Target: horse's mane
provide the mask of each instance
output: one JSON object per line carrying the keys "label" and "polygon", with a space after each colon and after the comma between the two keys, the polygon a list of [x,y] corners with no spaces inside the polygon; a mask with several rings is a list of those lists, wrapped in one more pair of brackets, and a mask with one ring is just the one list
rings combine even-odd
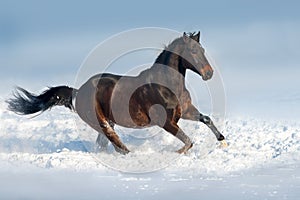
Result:
{"label": "horse's mane", "polygon": [[[176,38],[167,45],[164,45],[164,49],[163,50],[156,59],[155,62],[155,63],[159,63],[161,62],[163,57],[166,56],[170,56],[168,55],[172,54],[172,50],[174,47],[176,45],[181,42],[182,42],[183,36],[179,36],[181,37]],[[188,35],[187,36],[191,38],[192,37],[196,35],[196,32],[190,32],[186,34]]]}
{"label": "horse's mane", "polygon": [[[178,41],[179,43],[181,39],[182,41],[183,36],[179,36],[181,37],[176,38],[167,45],[165,45],[164,50],[169,50],[167,49],[173,46],[173,45],[178,43]],[[185,34],[190,38],[194,37],[195,35],[196,37],[196,32],[189,32]]]}

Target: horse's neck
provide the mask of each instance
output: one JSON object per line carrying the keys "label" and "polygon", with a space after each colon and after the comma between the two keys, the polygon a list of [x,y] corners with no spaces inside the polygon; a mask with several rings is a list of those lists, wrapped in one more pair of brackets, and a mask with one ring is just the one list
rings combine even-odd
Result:
{"label": "horse's neck", "polygon": [[169,50],[164,50],[157,58],[154,64],[155,67],[155,64],[159,64],[167,66],[174,70],[178,71],[184,78],[186,71],[181,64],[181,60],[178,54],[173,53],[177,51],[178,50],[174,50],[168,51]]}
{"label": "horse's neck", "polygon": [[181,91],[185,90],[185,75],[186,71],[180,63],[181,61],[178,55],[164,50],[158,57],[155,62],[151,68],[144,71],[139,75],[140,77],[150,83],[155,83],[164,85],[170,88],[171,87],[181,93]]}
{"label": "horse's neck", "polygon": [[176,81],[180,81],[184,83],[185,76],[186,72],[186,70],[182,65],[181,60],[178,54],[173,53],[179,50],[176,50],[176,49],[171,51],[165,50],[159,55],[154,64],[152,68],[158,70],[162,69],[161,70],[164,74],[161,75],[167,76],[165,75],[167,74],[172,75],[167,77],[165,78],[169,78],[176,82]]}

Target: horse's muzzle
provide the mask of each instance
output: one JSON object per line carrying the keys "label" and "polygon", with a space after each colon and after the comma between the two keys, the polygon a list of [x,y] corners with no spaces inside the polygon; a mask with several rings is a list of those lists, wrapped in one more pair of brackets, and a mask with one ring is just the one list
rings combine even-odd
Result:
{"label": "horse's muzzle", "polygon": [[212,78],[213,74],[213,70],[211,66],[210,65],[206,65],[200,70],[200,74],[201,74],[203,80],[208,80]]}

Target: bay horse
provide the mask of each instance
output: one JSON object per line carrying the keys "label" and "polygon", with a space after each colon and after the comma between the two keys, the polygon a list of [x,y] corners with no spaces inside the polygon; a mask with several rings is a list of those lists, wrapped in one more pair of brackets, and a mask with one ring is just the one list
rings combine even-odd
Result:
{"label": "bay horse", "polygon": [[191,140],[177,124],[180,119],[184,119],[202,122],[209,127],[223,147],[227,145],[224,137],[218,130],[212,121],[209,117],[200,113],[192,103],[191,96],[185,85],[185,76],[188,69],[200,75],[204,81],[212,78],[213,74],[213,70],[205,56],[205,51],[199,42],[200,38],[200,32],[196,33],[185,33],[180,37],[172,41],[159,55],[151,67],[143,71],[137,76],[122,76],[113,74],[105,73],[98,74],[92,77],[78,89],[65,86],[52,87],[38,95],[33,94],[22,88],[18,87],[14,93],[14,97],[6,101],[8,104],[8,109],[18,114],[26,115],[44,111],[54,106],[64,106],[74,111],[79,115],[81,119],[98,132],[96,143],[100,149],[107,147],[109,140],[117,152],[124,154],[129,153],[129,149],[122,142],[114,129],[115,124],[125,127],[132,128],[140,128],[154,126],[159,126],[176,137],[185,144],[176,152],[181,153],[186,153],[193,145]]}

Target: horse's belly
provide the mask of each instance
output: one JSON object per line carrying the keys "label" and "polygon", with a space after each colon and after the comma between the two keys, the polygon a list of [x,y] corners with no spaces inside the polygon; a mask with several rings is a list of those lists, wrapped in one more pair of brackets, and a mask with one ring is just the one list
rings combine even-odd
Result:
{"label": "horse's belly", "polygon": [[146,111],[144,109],[143,110],[141,105],[133,104],[128,100],[129,101],[124,101],[125,98],[122,98],[122,95],[117,96],[119,97],[115,97],[118,99],[112,99],[111,108],[111,112],[113,120],[116,124],[126,127],[131,128],[139,128],[146,127],[150,125],[150,120],[148,116]]}

